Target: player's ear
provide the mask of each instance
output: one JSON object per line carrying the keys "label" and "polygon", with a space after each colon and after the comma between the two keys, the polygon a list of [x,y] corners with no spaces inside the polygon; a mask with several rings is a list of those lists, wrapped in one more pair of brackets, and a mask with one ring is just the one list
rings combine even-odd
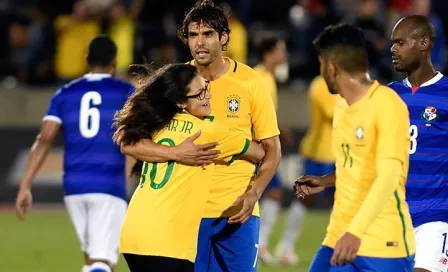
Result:
{"label": "player's ear", "polygon": [[182,103],[178,103],[177,106],[179,107],[179,111],[184,111],[186,107],[186,104]]}
{"label": "player's ear", "polygon": [[229,39],[229,34],[227,32],[223,32],[222,34],[221,32],[220,39],[220,44],[223,46],[225,46]]}
{"label": "player's ear", "polygon": [[420,46],[420,51],[427,51],[429,50],[431,46],[431,42],[429,38],[430,37],[423,37],[422,39],[421,37]]}
{"label": "player's ear", "polygon": [[328,61],[327,66],[327,71],[328,75],[332,78],[336,77],[336,75],[337,75],[339,71],[337,70],[339,69],[337,65],[333,62],[332,61]]}

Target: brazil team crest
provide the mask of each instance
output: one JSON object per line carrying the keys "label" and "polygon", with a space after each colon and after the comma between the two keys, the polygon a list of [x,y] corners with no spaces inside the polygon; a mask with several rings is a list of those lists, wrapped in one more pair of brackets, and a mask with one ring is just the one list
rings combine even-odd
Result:
{"label": "brazil team crest", "polygon": [[[235,115],[240,109],[241,102],[241,98],[239,96],[235,95],[232,95],[227,98],[227,108],[228,112],[232,115]],[[231,116],[234,117],[238,117],[236,116]]]}
{"label": "brazil team crest", "polygon": [[357,127],[356,130],[356,139],[359,140],[363,140],[364,136],[364,129],[361,127]]}
{"label": "brazil team crest", "polygon": [[430,123],[434,121],[438,118],[437,110],[436,108],[432,106],[427,106],[429,107],[426,107],[421,116],[423,120],[427,122],[428,123]]}

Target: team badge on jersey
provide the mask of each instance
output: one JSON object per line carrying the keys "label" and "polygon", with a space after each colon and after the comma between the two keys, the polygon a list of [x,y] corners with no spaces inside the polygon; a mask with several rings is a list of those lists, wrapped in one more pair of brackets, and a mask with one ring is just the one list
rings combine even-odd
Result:
{"label": "team badge on jersey", "polygon": [[432,106],[427,106],[429,107],[426,107],[421,116],[423,120],[424,120],[428,123],[430,123],[434,121],[438,118],[437,110],[436,108]]}
{"label": "team badge on jersey", "polygon": [[226,117],[229,117],[234,118],[239,116],[235,115],[240,109],[241,99],[239,96],[235,95],[232,95],[227,98],[227,109],[230,114]]}
{"label": "team badge on jersey", "polygon": [[357,127],[356,130],[356,139],[359,140],[363,140],[364,134],[364,129],[361,127]]}

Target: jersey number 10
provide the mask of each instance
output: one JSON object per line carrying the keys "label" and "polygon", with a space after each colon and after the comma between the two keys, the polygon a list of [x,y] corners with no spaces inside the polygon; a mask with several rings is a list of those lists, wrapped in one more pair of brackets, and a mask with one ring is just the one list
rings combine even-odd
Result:
{"label": "jersey number 10", "polygon": [[416,125],[412,125],[409,127],[410,139],[410,145],[409,154],[413,154],[416,152],[417,146],[418,128]]}
{"label": "jersey number 10", "polygon": [[79,129],[82,136],[86,138],[93,138],[98,134],[100,126],[100,112],[98,108],[94,107],[99,105],[102,103],[102,99],[101,95],[97,92],[93,91],[89,91],[82,96],[80,106],[79,125]]}
{"label": "jersey number 10", "polygon": [[[156,178],[158,167],[158,163],[152,163],[152,167],[150,173],[149,172],[150,187],[155,190],[161,189],[167,184],[170,179],[172,175],[175,163],[175,161],[169,161],[166,168],[165,173],[162,179],[159,183],[156,183]],[[143,188],[148,178],[148,171],[149,166],[148,162],[144,162],[143,169],[141,176],[140,183],[140,188]],[[166,144],[172,147],[176,145],[174,141],[172,139],[168,138],[163,138],[156,143],[160,145]]]}

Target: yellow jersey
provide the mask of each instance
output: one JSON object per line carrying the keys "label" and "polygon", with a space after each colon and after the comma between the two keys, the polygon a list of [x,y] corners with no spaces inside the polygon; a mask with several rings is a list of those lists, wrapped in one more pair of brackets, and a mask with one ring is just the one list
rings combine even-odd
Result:
{"label": "yellow jersey", "polygon": [[58,77],[64,79],[73,79],[78,77],[87,72],[87,65],[85,59],[88,49],[88,45],[95,36],[100,33],[100,27],[98,23],[92,20],[80,22],[74,20],[71,15],[61,15],[56,18],[54,25],[56,32],[59,32],[56,46],[55,63],[55,72]]}
{"label": "yellow jersey", "polygon": [[247,63],[248,47],[248,37],[246,29],[242,23],[238,20],[230,19],[229,22],[229,27],[231,31],[231,38],[227,46],[227,50],[223,52],[224,55],[242,63]]}
{"label": "yellow jersey", "polygon": [[[322,244],[334,248],[338,240],[347,230],[357,214],[377,176],[377,162],[381,159],[395,159],[402,163],[399,183],[394,193],[390,195],[386,205],[361,237],[362,241],[358,255],[362,256],[382,258],[403,258],[415,253],[415,245],[413,227],[408,206],[405,200],[405,185],[409,163],[409,157],[408,152],[410,144],[409,127],[409,115],[406,105],[393,90],[375,81],[367,93],[362,99],[350,106],[342,98],[336,105],[333,124],[333,150],[336,157],[336,184],[335,201],[328,228],[326,238]],[[364,206],[371,210],[375,207]]]}
{"label": "yellow jersey", "polygon": [[[140,255],[159,256],[184,259],[194,262],[196,254],[199,225],[202,217],[205,203],[207,199],[212,176],[215,166],[211,165],[203,167],[187,166],[170,161],[166,163],[144,163],[140,183],[135,191],[131,200],[122,226],[120,238],[120,252]],[[215,141],[219,142],[217,149],[221,151],[220,158],[226,162],[221,167],[226,168],[233,159],[233,155],[246,153],[251,141],[239,131],[229,129],[223,125],[219,125],[211,118],[202,120],[189,114],[178,114],[169,124],[153,138],[156,143],[171,146],[181,143],[188,137],[201,130],[201,136],[197,139],[198,144]]]}
{"label": "yellow jersey", "polygon": [[267,70],[264,66],[260,64],[253,69],[263,78],[265,85],[269,92],[273,100],[275,108],[276,110],[278,107],[278,99],[277,86],[275,78],[273,74]]}
{"label": "yellow jersey", "polygon": [[[210,83],[212,97],[211,99],[212,111],[211,115],[213,115],[230,128],[242,131],[247,138],[260,140],[276,136],[280,133],[278,127],[275,108],[269,93],[265,86],[263,79],[251,68],[246,65],[228,58],[224,59],[231,64],[226,74],[215,80]],[[232,207],[232,205],[240,195],[244,194],[251,185],[255,172],[255,165],[244,160],[236,160],[231,167],[219,166],[215,166],[208,200],[205,206],[204,218],[210,218],[229,217],[236,214],[242,207]],[[259,208],[257,203],[252,214],[259,216]],[[194,64],[194,60],[189,63]]]}
{"label": "yellow jersey", "polygon": [[307,132],[301,142],[299,153],[306,158],[321,162],[330,163],[334,162],[334,155],[331,147],[332,139],[331,135],[332,133],[332,125],[334,109],[336,102],[342,98],[338,95],[335,95],[330,93],[326,84],[322,76],[317,76],[311,83],[309,90],[309,114],[310,120]]}
{"label": "yellow jersey", "polygon": [[123,16],[116,21],[111,23],[109,31],[109,34],[112,40],[116,43],[117,47],[117,71],[126,71],[133,62],[134,36],[135,30],[135,24],[132,18],[128,16]]}

